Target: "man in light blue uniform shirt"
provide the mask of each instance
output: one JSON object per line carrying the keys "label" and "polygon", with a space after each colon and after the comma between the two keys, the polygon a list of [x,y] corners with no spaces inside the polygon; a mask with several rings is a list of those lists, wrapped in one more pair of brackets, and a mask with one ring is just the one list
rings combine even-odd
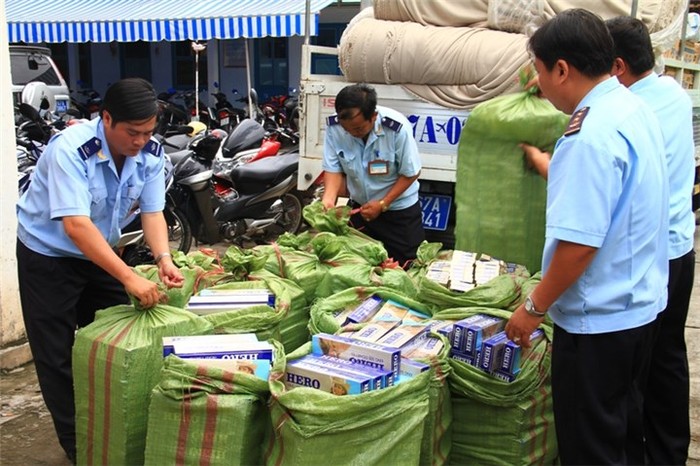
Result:
{"label": "man in light blue uniform shirt", "polygon": [[372,87],[362,84],[347,86],[338,93],[335,102],[336,115],[329,118],[325,138],[323,163],[324,175],[324,193],[322,201],[327,209],[334,208],[339,194],[349,194],[352,206],[360,210],[350,218],[353,226],[383,243],[390,257],[406,267],[416,256],[417,248],[425,238],[422,222],[422,213],[419,201],[419,183],[417,179],[421,170],[420,158],[410,124],[402,114],[389,108],[377,106],[377,93]]}
{"label": "man in light blue uniform shirt", "polygon": [[692,209],[692,194],[695,168],[692,117],[692,102],[686,91],[670,76],[659,76],[654,72],[655,58],[648,30],[641,20],[629,17],[619,17],[605,21],[614,41],[617,56],[613,70],[619,81],[648,104],[657,115],[664,138],[670,193],[668,254],[669,258],[668,302],[665,310],[659,314],[657,334],[653,349],[648,381],[644,395],[645,437],[645,448],[648,464],[683,465],[687,462],[690,439],[689,373],[685,333],[685,326],[694,279],[695,257],[693,246],[695,219]]}
{"label": "man in light blue uniform shirt", "polygon": [[70,127],[52,139],[39,160],[31,183],[17,204],[18,226],[17,257],[20,295],[25,326],[43,397],[52,416],[59,441],[70,460],[76,462],[75,414],[71,358],[75,329],[91,323],[97,310],[128,302],[127,291],[145,307],[152,307],[162,299],[157,284],[138,275],[118,257],[114,250],[128,214],[138,205],[145,238],[155,257],[161,281],[168,287],[182,287],[183,276],[170,259],[167,226],[162,212],[165,204],[164,182],[164,158],[159,144],[151,138],[157,117],[156,95],[151,84],[137,77],[116,82],[106,92],[99,118],[87,123]]}
{"label": "man in light blue uniform shirt", "polygon": [[[570,123],[555,147],[548,171],[546,226],[542,281],[513,313],[506,327],[507,337],[528,347],[529,337],[548,313],[555,324],[552,352],[552,397],[561,464],[644,464],[643,393],[658,313],[666,306],[666,284],[668,277],[668,185],[662,135],[652,110],[610,75],[614,59],[613,41],[602,19],[585,9],[563,11],[539,28],[529,40],[543,95],[562,111],[572,115]],[[549,160],[548,155],[524,143],[523,148],[529,160]]]}

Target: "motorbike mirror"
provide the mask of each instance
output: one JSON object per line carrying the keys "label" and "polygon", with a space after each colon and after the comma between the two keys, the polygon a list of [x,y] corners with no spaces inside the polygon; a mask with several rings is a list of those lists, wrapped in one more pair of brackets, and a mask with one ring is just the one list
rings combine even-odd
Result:
{"label": "motorbike mirror", "polygon": [[39,66],[38,62],[34,56],[30,55],[28,58],[28,68],[31,70],[38,70]]}
{"label": "motorbike mirror", "polygon": [[256,90],[252,88],[251,88],[249,92],[249,96],[253,103],[253,104],[257,106],[258,104],[258,95]]}
{"label": "motorbike mirror", "polygon": [[47,110],[50,108],[50,104],[47,98],[45,97],[41,99],[40,108],[42,110]]}
{"label": "motorbike mirror", "polygon": [[214,87],[218,89],[219,88],[219,84],[218,81],[215,81],[212,83]]}

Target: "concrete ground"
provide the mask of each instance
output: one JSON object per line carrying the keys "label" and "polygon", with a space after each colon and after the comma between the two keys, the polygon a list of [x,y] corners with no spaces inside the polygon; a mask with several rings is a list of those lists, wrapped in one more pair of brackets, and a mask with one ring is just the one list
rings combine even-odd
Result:
{"label": "concrete ground", "polygon": [[[0,465],[16,466],[67,466],[71,464],[65,456],[57,441],[50,416],[45,408],[38,385],[33,364],[31,363],[7,373],[3,373],[0,380]],[[700,466],[700,259],[696,259],[695,282],[686,329],[690,367],[691,383],[691,406],[690,410],[692,434],[688,466]],[[700,229],[696,234],[696,251],[700,252]],[[227,249],[223,246],[216,249]]]}

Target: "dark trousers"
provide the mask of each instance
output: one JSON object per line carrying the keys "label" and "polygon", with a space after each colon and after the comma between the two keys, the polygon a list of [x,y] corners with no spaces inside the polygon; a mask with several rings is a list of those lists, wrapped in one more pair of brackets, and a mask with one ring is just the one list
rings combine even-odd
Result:
{"label": "dark trousers", "polygon": [[[361,231],[374,239],[382,242],[389,256],[403,266],[416,258],[417,247],[425,240],[425,233],[422,223],[422,212],[419,201],[412,206],[401,210],[391,210],[384,212],[376,219],[370,222],[365,222],[359,213],[352,216],[350,220],[353,227]],[[354,208],[360,207],[357,203],[351,201],[350,205]]]}
{"label": "dark trousers", "polygon": [[75,411],[72,370],[72,349],[76,328],[85,326],[93,321],[96,310],[128,302],[128,297],[122,285],[102,269],[90,261],[71,258],[60,258],[45,256],[29,249],[18,240],[16,250],[21,303],[26,333],[32,353],[40,386],[45,403],[51,414],[60,444],[71,458],[75,458]]}
{"label": "dark trousers", "polygon": [[668,305],[658,318],[657,336],[653,346],[648,381],[645,393],[645,444],[648,463],[654,465],[681,465],[686,463],[690,441],[689,400],[689,374],[685,335],[685,326],[693,284],[695,264],[695,252],[691,250],[685,256],[669,261]]}
{"label": "dark trousers", "polygon": [[650,357],[650,350],[656,325],[656,321],[638,328],[601,334],[572,334],[555,325],[553,343],[552,366],[552,388],[555,423],[560,458],[562,465],[603,465],[644,464],[643,415],[643,387]]}

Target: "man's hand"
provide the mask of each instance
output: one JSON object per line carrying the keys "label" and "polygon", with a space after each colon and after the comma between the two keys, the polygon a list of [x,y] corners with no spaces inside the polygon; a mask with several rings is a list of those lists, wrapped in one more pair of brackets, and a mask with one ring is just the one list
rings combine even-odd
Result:
{"label": "man's hand", "polygon": [[163,301],[165,295],[160,292],[157,284],[132,272],[132,276],[124,283],[126,291],[137,299],[138,299],[142,307],[146,309],[151,308]]}
{"label": "man's hand", "polygon": [[542,151],[536,147],[522,142],[519,146],[523,151],[528,168],[535,170],[538,173],[546,180],[548,176],[548,169],[551,157],[549,153]]}
{"label": "man's hand", "polygon": [[179,288],[183,286],[184,278],[180,270],[172,261],[171,257],[163,257],[158,264],[158,271],[160,279],[168,288]]}
{"label": "man's hand", "polygon": [[382,207],[379,201],[375,200],[371,200],[364,204],[360,208],[360,214],[366,222],[373,221],[381,215],[382,211]]}
{"label": "man's hand", "polygon": [[506,325],[505,330],[507,337],[515,343],[518,344],[524,348],[530,348],[530,336],[542,322],[543,318],[532,316],[526,312],[524,304],[521,304],[513,313]]}

